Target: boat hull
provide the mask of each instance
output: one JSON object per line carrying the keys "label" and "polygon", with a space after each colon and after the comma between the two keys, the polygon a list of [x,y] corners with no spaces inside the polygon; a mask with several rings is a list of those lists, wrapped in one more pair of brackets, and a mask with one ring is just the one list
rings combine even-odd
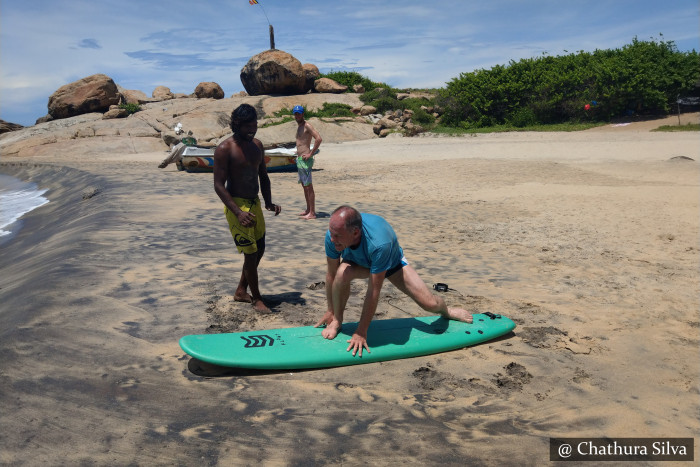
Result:
{"label": "boat hull", "polygon": [[297,172],[296,160],[296,156],[278,155],[268,155],[266,154],[264,158],[268,172]]}
{"label": "boat hull", "polygon": [[[214,166],[214,148],[187,147],[183,153],[180,159],[176,164],[179,170],[191,173],[213,172]],[[293,172],[297,171],[296,162],[296,156],[284,154],[266,154],[264,158],[268,172]]]}

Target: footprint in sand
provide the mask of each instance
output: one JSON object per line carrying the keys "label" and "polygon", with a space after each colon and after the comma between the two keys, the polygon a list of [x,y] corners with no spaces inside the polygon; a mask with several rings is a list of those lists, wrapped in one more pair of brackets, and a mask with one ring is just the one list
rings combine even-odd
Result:
{"label": "footprint in sand", "polygon": [[139,380],[135,378],[128,377],[117,381],[118,386],[121,388],[130,388],[137,387],[140,382]]}
{"label": "footprint in sand", "polygon": [[524,385],[529,383],[533,377],[526,369],[524,366],[515,362],[512,362],[504,367],[506,374],[497,373],[492,381],[500,388],[511,391],[514,390],[521,391]]}
{"label": "footprint in sand", "polygon": [[336,389],[342,392],[350,394],[354,394],[360,400],[367,403],[374,402],[376,399],[376,397],[367,391],[361,388],[351,384],[345,383],[336,383]]}

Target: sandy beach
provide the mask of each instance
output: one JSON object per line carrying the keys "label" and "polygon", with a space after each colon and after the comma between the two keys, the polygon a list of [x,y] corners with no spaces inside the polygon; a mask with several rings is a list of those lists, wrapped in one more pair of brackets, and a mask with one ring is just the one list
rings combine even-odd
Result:
{"label": "sandy beach", "polygon": [[[0,172],[45,187],[50,202],[27,215],[19,235],[0,246],[0,426],[0,465],[542,465],[548,463],[550,437],[695,437],[695,460],[699,459],[700,405],[700,139],[697,132],[650,132],[665,121],[642,122],[571,133],[515,133],[444,137],[389,138],[323,144],[313,173],[319,220],[299,220],[305,201],[295,173],[271,173],[273,200],[284,210],[277,218],[267,214],[267,252],[260,266],[261,292],[276,313],[262,316],[232,297],[242,267],[209,174],[190,174],[156,167],[166,152],[69,157],[2,157]],[[451,290],[443,294],[448,304],[506,315],[518,323],[514,332],[501,339],[461,350],[398,361],[310,371],[260,372],[207,368],[192,361],[177,345],[182,335],[313,325],[326,310],[324,290],[315,285],[325,279],[324,237],[330,212],[341,203],[383,216],[394,226],[407,257],[427,284],[446,282]],[[386,282],[375,319],[421,316],[426,313]],[[346,314],[346,321],[357,321],[365,285],[356,284]]]}

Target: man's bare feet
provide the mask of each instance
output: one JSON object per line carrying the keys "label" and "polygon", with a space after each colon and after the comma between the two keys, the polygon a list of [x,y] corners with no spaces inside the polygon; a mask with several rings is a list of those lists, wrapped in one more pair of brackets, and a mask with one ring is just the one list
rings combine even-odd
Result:
{"label": "man's bare feet", "polygon": [[312,219],[316,219],[317,217],[315,213],[310,213],[302,217],[302,219],[310,220]]}
{"label": "man's bare feet", "polygon": [[304,211],[298,214],[298,216],[305,216],[309,214],[309,211],[307,210]]}
{"label": "man's bare feet", "polygon": [[448,318],[454,320],[469,323],[473,322],[472,314],[464,309],[456,308],[448,308],[447,312]]}
{"label": "man's bare feet", "polygon": [[255,310],[261,313],[272,313],[272,311],[267,307],[263,301],[263,300],[258,299],[252,301],[252,305]]}
{"label": "man's bare feet", "polygon": [[252,303],[252,298],[249,294],[245,292],[241,294],[240,295],[238,292],[234,294],[234,301],[239,302]]}
{"label": "man's bare feet", "polygon": [[335,321],[331,323],[326,326],[327,327],[322,330],[322,336],[326,339],[332,340],[336,337],[340,330],[340,325],[337,321],[333,320]]}

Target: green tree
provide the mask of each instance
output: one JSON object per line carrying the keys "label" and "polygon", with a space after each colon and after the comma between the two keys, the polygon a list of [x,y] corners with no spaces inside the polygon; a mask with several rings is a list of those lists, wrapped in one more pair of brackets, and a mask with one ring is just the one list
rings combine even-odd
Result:
{"label": "green tree", "polygon": [[512,61],[507,66],[499,65],[489,70],[480,69],[470,73],[462,73],[438,92],[437,102],[443,109],[442,124],[455,127],[474,128],[496,125],[508,125],[519,127],[531,125],[586,121],[603,121],[632,112],[639,113],[668,113],[677,97],[692,94],[700,77],[700,55],[696,52],[679,52],[673,41],[640,41],[636,39],[620,49],[600,50],[590,53],[581,51],[563,56],[548,56]]}

